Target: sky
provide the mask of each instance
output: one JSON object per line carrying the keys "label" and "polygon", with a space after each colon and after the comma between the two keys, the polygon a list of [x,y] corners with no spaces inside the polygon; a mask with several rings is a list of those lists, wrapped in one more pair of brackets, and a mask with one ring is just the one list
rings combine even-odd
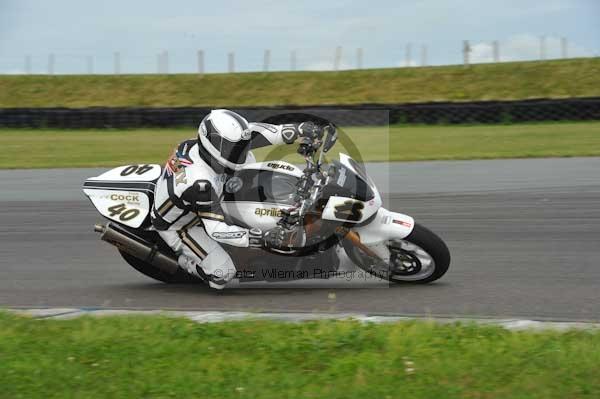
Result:
{"label": "sky", "polygon": [[463,40],[470,40],[470,62],[491,62],[493,58],[492,41],[498,41],[500,61],[535,59],[540,58],[540,37],[545,36],[546,58],[561,58],[561,38],[567,38],[568,56],[600,56],[600,0],[512,0],[494,1],[472,0],[407,0],[358,2],[354,0],[304,1],[269,0],[208,2],[195,0],[119,0],[90,1],[86,0],[0,0],[0,73],[22,74],[28,70],[26,56],[30,56],[30,70],[34,73],[48,73],[49,54],[54,54],[54,73],[114,73],[114,52],[120,53],[120,68],[122,73],[156,73],[159,67],[158,54],[166,51],[168,55],[168,72],[197,72],[197,50],[204,50],[204,72],[219,73],[228,71],[228,54],[233,52],[235,71],[259,71],[263,69],[265,49],[270,50],[269,70],[290,70],[292,54],[295,50],[297,70],[329,70],[334,68],[336,49],[339,45],[339,69],[349,69],[357,67],[357,49],[362,48],[362,66],[366,68],[416,66],[425,61],[429,65],[462,64]]}

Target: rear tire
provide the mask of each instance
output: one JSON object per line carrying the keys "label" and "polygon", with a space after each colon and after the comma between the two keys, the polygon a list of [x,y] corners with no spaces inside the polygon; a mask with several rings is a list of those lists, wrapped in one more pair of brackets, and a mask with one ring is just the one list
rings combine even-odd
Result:
{"label": "rear tire", "polygon": [[[423,278],[411,280],[407,279],[403,280],[396,273],[396,280],[392,271],[389,264],[387,266],[389,272],[385,274],[388,281],[396,283],[402,283],[423,284],[432,282],[442,277],[447,271],[449,267],[451,258],[448,248],[442,239],[433,232],[419,224],[416,223],[411,233],[399,242],[406,242],[418,247],[428,255],[433,261],[433,271],[429,274],[423,276]],[[360,268],[373,275],[381,277],[381,273],[374,272],[372,266],[374,263],[372,257],[366,254],[361,250],[353,245],[349,241],[344,240],[343,245],[346,252],[351,260]],[[418,259],[416,253],[412,255]]]}
{"label": "rear tire", "polygon": [[137,271],[151,278],[165,283],[174,284],[201,284],[204,282],[199,278],[191,275],[180,267],[175,274],[169,274],[146,262],[123,251],[119,250],[119,252],[124,260]]}

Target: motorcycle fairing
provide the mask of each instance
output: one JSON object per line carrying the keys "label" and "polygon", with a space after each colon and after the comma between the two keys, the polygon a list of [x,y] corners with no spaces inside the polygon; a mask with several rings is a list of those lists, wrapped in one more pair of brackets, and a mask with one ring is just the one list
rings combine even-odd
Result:
{"label": "motorcycle fairing", "polygon": [[135,228],[139,228],[148,216],[150,209],[150,198],[146,193],[142,192],[118,190],[90,189],[84,189],[84,192],[89,198],[100,214],[110,220]]}
{"label": "motorcycle fairing", "polygon": [[136,182],[155,182],[160,176],[162,172],[161,166],[156,164],[136,164],[132,165],[127,165],[114,168],[96,177],[91,177],[85,181],[117,181],[121,182],[125,181]]}
{"label": "motorcycle fairing", "polygon": [[282,202],[293,204],[293,198],[295,193],[297,180],[302,176],[302,172],[295,166],[283,161],[273,161],[248,164],[236,172],[228,181],[235,181],[235,184],[230,185],[226,182],[224,197],[224,201],[231,202],[235,201]]}
{"label": "motorcycle fairing", "polygon": [[236,179],[235,190],[228,190],[227,183],[221,204],[225,213],[234,221],[240,225],[259,228],[265,231],[275,227],[281,218],[281,210],[293,207],[297,181],[303,173],[298,168],[284,161],[270,161],[245,165],[242,169],[236,172],[232,179]]}
{"label": "motorcycle fairing", "polygon": [[83,190],[99,212],[108,219],[133,228],[138,228],[145,224],[149,224],[149,214],[153,203],[155,184],[162,171],[160,165],[127,165],[112,169],[98,176],[87,179],[83,186]]}
{"label": "motorcycle fairing", "polygon": [[375,214],[381,205],[381,202],[377,203],[374,199],[366,202],[355,199],[349,197],[331,196],[328,200],[322,214],[322,219],[338,221],[346,223],[361,223],[368,219]]}
{"label": "motorcycle fairing", "polygon": [[298,178],[302,176],[302,170],[297,167],[296,166],[284,161],[279,160],[277,161],[272,161],[258,162],[247,164],[243,166],[242,170],[261,170],[282,173],[289,175],[294,176]]}
{"label": "motorcycle fairing", "polygon": [[281,210],[289,208],[288,204],[272,202],[238,201],[223,201],[221,204],[224,212],[234,221],[241,225],[259,228],[264,231],[271,229],[277,226],[277,222],[281,219]]}
{"label": "motorcycle fairing", "polygon": [[360,236],[361,243],[368,245],[375,245],[387,241],[396,239],[400,240],[405,238],[412,232],[415,223],[413,218],[407,215],[390,211],[380,206],[373,221],[361,227],[353,228]]}
{"label": "motorcycle fairing", "polygon": [[333,164],[337,164],[338,169],[332,183],[334,186],[330,189],[339,194],[330,196],[323,211],[322,218],[326,220],[332,220],[350,223],[361,223],[373,216],[382,205],[382,199],[376,187],[366,173],[366,171],[350,157],[346,154],[340,153],[340,161]]}

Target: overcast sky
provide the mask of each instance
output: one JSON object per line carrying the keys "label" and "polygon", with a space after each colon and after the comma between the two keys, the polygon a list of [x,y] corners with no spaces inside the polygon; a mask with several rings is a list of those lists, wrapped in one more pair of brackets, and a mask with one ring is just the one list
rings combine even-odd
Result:
{"label": "overcast sky", "polygon": [[236,71],[262,70],[264,49],[271,49],[271,70],[284,70],[290,68],[290,50],[297,50],[297,69],[331,69],[336,46],[343,46],[341,68],[353,68],[356,63],[356,48],[363,48],[364,67],[390,67],[406,65],[406,43],[412,43],[409,64],[421,63],[421,46],[426,44],[428,65],[462,63],[462,40],[471,40],[473,61],[480,62],[492,61],[491,40],[499,40],[501,60],[534,59],[539,57],[539,37],[545,34],[548,59],[560,57],[560,37],[568,38],[570,56],[596,56],[600,54],[600,0],[504,0],[500,1],[466,0],[407,0],[358,2],[350,0],[255,1],[129,0],[37,0],[0,0],[0,73],[19,73],[25,70],[24,55],[31,55],[33,72],[46,73],[49,53],[56,53],[55,69],[56,73],[86,73],[88,55],[92,55],[95,73],[112,73],[113,52],[120,51],[123,73],[155,72],[157,68],[156,53],[169,50],[169,69],[173,72],[192,72],[196,70],[196,50],[204,49],[206,72],[223,72],[227,70],[227,53],[234,50]]}

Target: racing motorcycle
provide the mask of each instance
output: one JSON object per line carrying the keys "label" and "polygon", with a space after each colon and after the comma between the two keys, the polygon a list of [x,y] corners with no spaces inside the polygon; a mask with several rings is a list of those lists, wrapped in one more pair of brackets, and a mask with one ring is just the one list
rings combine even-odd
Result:
{"label": "racing motorcycle", "polygon": [[[325,129],[326,135],[301,142],[298,151],[307,163],[303,170],[285,161],[270,161],[248,164],[229,177],[225,184],[222,202],[224,212],[234,224],[253,229],[280,232],[283,239],[277,247],[243,248],[223,245],[235,262],[238,281],[274,281],[332,277],[339,270],[342,251],[359,268],[366,273],[391,282],[429,283],[442,277],[450,266],[450,253],[442,239],[407,215],[382,208],[382,197],[363,166],[347,155],[340,153],[339,160],[324,163],[324,156],[335,144],[337,137],[336,129]],[[115,246],[124,260],[141,273],[165,283],[201,283],[200,278],[188,274],[177,264],[177,256],[162,240],[150,223],[150,213],[153,203],[155,186],[162,172],[161,165],[134,164],[115,168],[85,181],[83,191],[98,211],[108,221],[93,227],[103,240]]]}

